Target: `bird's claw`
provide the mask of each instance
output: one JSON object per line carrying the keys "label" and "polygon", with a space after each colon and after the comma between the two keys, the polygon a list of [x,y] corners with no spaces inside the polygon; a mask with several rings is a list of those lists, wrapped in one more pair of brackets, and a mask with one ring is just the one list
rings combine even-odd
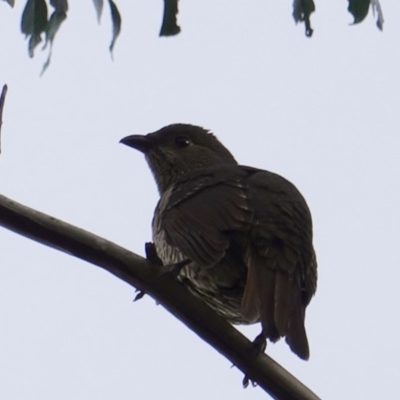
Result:
{"label": "bird's claw", "polygon": [[146,293],[144,291],[137,289],[136,291],[137,293],[133,301],[135,302],[141,299],[145,296]]}
{"label": "bird's claw", "polygon": [[257,382],[254,381],[249,378],[247,374],[246,374],[243,379],[242,382],[243,388],[247,388],[248,387],[250,382],[251,382],[252,386],[255,387],[257,386]]}

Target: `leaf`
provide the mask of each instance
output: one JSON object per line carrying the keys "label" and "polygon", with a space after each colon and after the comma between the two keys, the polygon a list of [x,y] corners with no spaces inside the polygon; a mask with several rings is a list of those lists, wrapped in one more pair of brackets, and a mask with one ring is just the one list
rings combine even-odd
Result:
{"label": "leaf", "polygon": [[315,5],[313,0],[293,0],[293,17],[296,23],[301,22],[305,22],[305,33],[307,37],[311,37],[313,33],[313,29],[311,27],[310,16],[315,10]]}
{"label": "leaf", "polygon": [[349,0],[349,2],[348,11],[353,15],[354,19],[353,25],[361,22],[365,19],[368,14],[370,4],[370,0]]}
{"label": "leaf", "polygon": [[46,31],[45,30],[46,36],[46,41],[43,50],[50,42],[51,45],[58,30],[63,21],[67,18],[66,12],[68,11],[68,0],[50,0],[50,3],[55,9],[50,18],[47,24]]}
{"label": "leaf", "polygon": [[[68,1],[66,0],[50,0],[50,3],[53,7],[57,13],[66,13],[68,10]],[[52,16],[53,17],[54,13]]]}
{"label": "leaf", "polygon": [[117,7],[113,1],[109,0],[110,8],[111,12],[111,16],[113,28],[112,39],[109,49],[112,56],[112,54],[116,40],[118,37],[120,33],[122,20],[119,12]]}
{"label": "leaf", "polygon": [[67,18],[68,4],[68,0],[50,0],[50,3],[55,9],[50,18],[47,24],[45,34],[46,32],[46,42],[44,47],[45,49],[48,43],[52,44],[53,40],[63,21]]}
{"label": "leaf", "polygon": [[33,35],[40,35],[40,33],[45,31],[47,23],[47,6],[45,0],[28,0],[22,15],[21,24],[21,31],[28,36]]}
{"label": "leaf", "polygon": [[68,0],[50,0],[50,4],[54,7],[55,10],[52,14],[46,28],[46,40],[43,49],[45,49],[50,42],[49,56],[43,66],[42,70],[41,75],[42,76],[48,67],[49,67],[52,55],[53,40],[63,21],[67,18],[68,4]]}
{"label": "leaf", "polygon": [[45,31],[47,26],[47,6],[45,0],[28,0],[22,15],[21,24],[21,31],[28,37],[30,36],[28,44],[28,52],[30,57],[34,57],[34,50],[38,44],[42,41],[41,33]]}
{"label": "leaf", "polygon": [[63,21],[67,18],[66,12],[62,12],[54,11],[47,25],[46,34],[46,42],[45,47],[49,42],[51,43],[54,39],[55,35]]}
{"label": "leaf", "polygon": [[56,34],[59,28],[62,23],[67,17],[66,12],[60,12],[54,11],[47,25],[46,34],[46,40],[45,44],[43,48],[45,48],[50,42],[50,48],[48,57],[42,69],[41,77],[43,74],[49,66],[51,61],[53,41]]}
{"label": "leaf", "polygon": [[377,18],[377,22],[376,22],[378,29],[383,30],[384,17],[383,16],[382,10],[380,5],[379,0],[371,0],[371,5],[374,17],[376,14]]}
{"label": "leaf", "polygon": [[93,0],[97,16],[98,23],[100,23],[100,21],[102,13],[104,3],[103,0]]}
{"label": "leaf", "polygon": [[30,38],[28,44],[28,49],[29,57],[34,57],[34,50],[38,44],[42,41],[41,35],[35,34],[33,34]]}
{"label": "leaf", "polygon": [[15,1],[16,0],[3,0],[5,1],[12,7],[14,7]]}
{"label": "leaf", "polygon": [[178,0],[164,0],[164,11],[162,25],[160,31],[159,36],[173,36],[178,34],[181,30],[180,26],[177,24],[178,4]]}

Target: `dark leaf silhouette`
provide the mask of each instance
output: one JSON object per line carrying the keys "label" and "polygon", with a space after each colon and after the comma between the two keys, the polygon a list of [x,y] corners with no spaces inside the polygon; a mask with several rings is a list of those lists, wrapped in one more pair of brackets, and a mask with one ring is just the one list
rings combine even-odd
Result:
{"label": "dark leaf silhouette", "polygon": [[[30,57],[34,57],[34,50],[43,39],[42,33],[46,33],[46,42],[44,48],[50,43],[50,54],[48,60],[44,66],[43,71],[48,67],[51,55],[51,48],[55,35],[58,31],[62,23],[67,18],[68,4],[68,0],[27,0],[21,21],[21,30],[29,38],[28,47]],[[384,18],[379,0],[348,0],[348,10],[352,15],[354,19],[354,24],[362,22],[368,14],[370,6],[376,19],[376,25],[381,31],[383,28]],[[181,29],[177,22],[178,12],[178,0],[164,0],[164,9],[161,27],[159,34],[161,36],[173,36],[179,34]],[[311,14],[316,11],[314,0],[293,0],[293,17],[296,23],[304,23],[306,36],[310,38],[313,34],[313,30],[311,26]],[[116,4],[113,0],[108,0],[111,12],[112,28],[112,38],[109,48],[112,56],[116,41],[119,36],[121,31],[122,21],[121,15]],[[93,0],[97,18],[100,23],[105,0]],[[55,9],[49,20],[47,12],[48,3]],[[15,0],[3,0],[11,6],[15,4]]]}
{"label": "dark leaf silhouette", "polygon": [[109,49],[112,54],[113,50],[116,40],[120,33],[121,29],[121,25],[122,21],[121,16],[116,5],[115,4],[112,0],[109,0],[110,7],[111,11],[111,15],[113,28],[112,39]]}
{"label": "dark leaf silhouette", "polygon": [[313,0],[294,0],[293,5],[293,17],[296,23],[304,22],[305,26],[305,33],[307,37],[311,37],[313,33],[313,29],[311,27],[310,17],[311,13],[315,11],[315,5]]}
{"label": "dark leaf silhouette", "polygon": [[52,48],[54,37],[63,21],[66,19],[66,12],[62,11],[61,12],[56,10],[53,13],[47,25],[46,34],[46,40],[44,48],[49,44],[50,46],[49,54],[47,60],[43,66],[41,75],[43,74],[50,64],[52,53]]}
{"label": "dark leaf silhouette", "polygon": [[50,0],[50,4],[52,5],[56,12],[61,13],[66,13],[68,10],[68,1],[66,0]]}
{"label": "dark leaf silhouette", "polygon": [[177,23],[178,5],[178,0],[164,0],[164,11],[162,24],[161,29],[159,35],[162,36],[170,36],[177,35],[181,30]]}
{"label": "dark leaf silhouette", "polygon": [[379,0],[349,0],[348,10],[352,15],[354,19],[353,25],[361,22],[365,19],[368,14],[370,6],[371,6],[373,13],[377,18],[377,26],[381,31],[383,28],[383,24],[384,22],[382,10],[380,5]]}
{"label": "dark leaf silhouette", "polygon": [[370,4],[370,0],[349,0],[349,2],[348,11],[353,15],[354,21],[353,23],[356,24],[361,22],[365,19],[368,14]]}
{"label": "dark leaf silhouette", "polygon": [[379,0],[372,0],[371,3],[371,5],[374,16],[376,15],[377,21],[376,23],[378,28],[381,30],[383,30],[383,26],[384,20],[382,10],[380,5]]}
{"label": "dark leaf silhouette", "polygon": [[34,56],[34,50],[37,45],[42,41],[41,37],[41,33],[45,31],[47,26],[47,5],[45,0],[28,0],[28,1],[23,12],[21,23],[21,31],[29,38],[28,49],[30,58]]}

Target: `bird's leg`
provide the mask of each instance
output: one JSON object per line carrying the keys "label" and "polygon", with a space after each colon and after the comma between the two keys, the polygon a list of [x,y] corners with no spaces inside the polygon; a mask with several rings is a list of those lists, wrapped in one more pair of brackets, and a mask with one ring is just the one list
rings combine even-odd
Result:
{"label": "bird's leg", "polygon": [[[162,262],[160,258],[158,257],[155,246],[153,242],[147,242],[146,241],[145,246],[146,259],[156,266],[158,266],[162,267]],[[137,294],[135,297],[133,301],[137,301],[144,297],[145,293],[144,291],[137,289],[139,290],[136,290]]]}
{"label": "bird's leg", "polygon": [[263,329],[262,332],[254,339],[253,344],[254,344],[257,351],[257,355],[265,352],[267,344],[267,340],[266,335],[265,336]]}
{"label": "bird's leg", "polygon": [[147,242],[146,241],[145,246],[146,259],[150,261],[154,265],[162,267],[163,265],[162,261],[159,257],[156,250],[155,244],[152,242]]}
{"label": "bird's leg", "polygon": [[[266,350],[267,340],[263,330],[262,331],[256,338],[255,338],[253,342],[256,352],[257,356],[262,353]],[[257,386],[257,383],[249,378],[247,374],[243,377],[242,383],[244,388],[247,388],[250,382],[251,382],[252,386]]]}

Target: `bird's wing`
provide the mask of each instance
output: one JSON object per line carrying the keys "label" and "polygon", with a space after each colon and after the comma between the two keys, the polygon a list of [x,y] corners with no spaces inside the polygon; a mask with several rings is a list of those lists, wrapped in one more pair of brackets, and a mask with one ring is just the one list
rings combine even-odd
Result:
{"label": "bird's wing", "polygon": [[246,195],[247,189],[242,171],[236,167],[231,167],[204,171],[200,174],[189,177],[177,185],[171,193],[167,203],[162,211],[160,226],[165,233],[168,244],[179,249],[185,256],[199,265],[206,266],[215,265],[224,255],[230,241],[227,231],[240,230],[249,226],[252,219],[252,211]]}
{"label": "bird's wing", "polygon": [[248,167],[241,167],[250,174],[248,181],[248,194],[255,213],[245,260],[248,267],[248,276],[242,304],[245,317],[249,320],[261,319],[264,333],[270,340],[275,341],[284,336],[292,350],[302,358],[309,359],[309,349],[304,325],[305,309],[316,289],[316,262],[312,242],[312,224],[310,212],[304,199],[294,185],[278,175],[265,171],[256,170]]}

